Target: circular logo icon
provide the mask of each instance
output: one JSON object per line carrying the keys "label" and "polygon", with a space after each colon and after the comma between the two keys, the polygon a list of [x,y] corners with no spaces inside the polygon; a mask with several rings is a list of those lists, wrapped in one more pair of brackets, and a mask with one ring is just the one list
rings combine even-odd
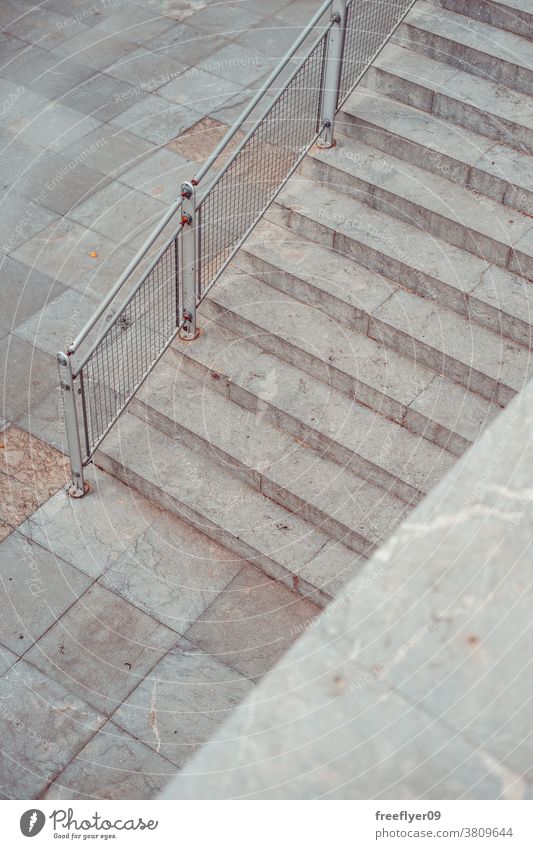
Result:
{"label": "circular logo icon", "polygon": [[23,835],[27,837],[32,837],[38,834],[44,826],[46,819],[45,814],[41,811],[37,809],[30,809],[23,814],[20,819],[20,829]]}

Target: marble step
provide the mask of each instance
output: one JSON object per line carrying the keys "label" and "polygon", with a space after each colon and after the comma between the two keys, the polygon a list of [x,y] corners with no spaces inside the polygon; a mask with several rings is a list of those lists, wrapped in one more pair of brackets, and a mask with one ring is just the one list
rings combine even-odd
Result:
{"label": "marble step", "polygon": [[479,21],[490,24],[494,27],[531,39],[533,28],[533,7],[530,0],[435,0],[435,5],[458,13]]}
{"label": "marble step", "polygon": [[346,102],[336,120],[338,129],[341,133],[428,171],[529,215],[533,215],[533,161],[529,155],[502,144],[495,144],[493,140],[434,115],[367,89],[359,88]]}
{"label": "marble step", "polygon": [[[532,365],[530,352],[490,331],[427,299],[397,286],[381,303],[365,299],[366,292],[380,291],[378,275],[353,263],[349,268],[343,263],[345,275],[344,289],[338,284],[332,295],[330,283],[323,283],[338,256],[333,249],[323,248],[320,256],[315,245],[306,246],[298,237],[291,241],[285,238],[282,229],[263,226],[243,255],[245,270],[281,291],[298,298],[305,303],[339,317],[378,342],[401,353],[487,399],[506,403],[504,399],[513,395],[531,372]],[[305,264],[295,265],[291,260],[295,246],[308,253]],[[357,292],[365,292],[360,301],[359,315],[353,313],[353,300]],[[349,289],[351,294],[345,298],[344,291]],[[307,271],[312,264],[313,272]]]}
{"label": "marble step", "polygon": [[[479,331],[490,332],[499,345],[503,323],[497,310],[508,313],[508,333],[513,323],[513,315],[528,306],[530,295],[530,284],[434,237],[430,238],[419,228],[394,218],[355,199],[303,177],[297,177],[284,189],[268,217],[274,223],[287,227],[306,241],[315,241],[383,276],[389,281],[459,314],[474,328],[480,323]],[[503,405],[521,388],[529,356],[528,349],[508,338],[501,338],[503,365],[494,400]],[[521,321],[531,323],[529,310]]]}
{"label": "marble step", "polygon": [[227,270],[219,287],[215,287],[203,304],[204,321],[214,321],[269,353],[320,379],[331,387],[439,446],[459,455],[469,446],[492,412],[486,401],[413,359],[388,347],[382,339],[378,341],[327,314],[324,310],[291,297],[235,267]]}
{"label": "marble step", "polygon": [[301,595],[324,607],[344,583],[356,574],[365,561],[352,550],[329,537],[311,524],[247,485],[217,460],[193,452],[182,439],[171,437],[126,410],[95,456],[97,465],[139,491],[167,511],[184,520],[237,556],[241,557]]}
{"label": "marble step", "polygon": [[194,345],[176,343],[172,350],[176,367],[265,421],[281,428],[295,440],[319,454],[348,468],[364,479],[412,505],[416,504],[442,477],[455,461],[454,455],[373,411],[333,388],[327,378],[327,366],[322,365],[322,381],[319,369],[314,376],[267,352],[216,323],[202,321],[202,334]]}
{"label": "marble step", "polygon": [[377,58],[362,80],[362,85],[487,137],[525,152],[533,153],[533,99],[521,93],[511,91],[505,86],[459,70],[421,54],[395,44],[391,42]]}
{"label": "marble step", "polygon": [[327,150],[313,149],[300,166],[300,173],[333,189],[349,194],[374,208],[420,228],[428,239],[434,237],[511,271],[521,270],[529,279],[533,278],[533,218],[482,196],[439,175],[431,174],[419,167],[378,150],[356,139],[343,137],[338,133],[336,146]]}
{"label": "marble step", "polygon": [[212,459],[247,485],[316,527],[320,531],[365,556],[369,555],[404,517],[407,507],[403,501],[354,472],[350,464],[341,465],[323,456],[263,418],[261,411],[253,413],[216,392],[211,386],[188,375],[176,368],[174,362],[161,361],[131,405],[131,411],[170,437],[182,441],[185,446],[203,458]]}
{"label": "marble step", "polygon": [[503,85],[527,95],[533,94],[533,69],[531,63],[531,44],[528,39],[446,9],[438,8],[434,4],[419,0],[404,21],[393,38],[395,43],[467,72]]}

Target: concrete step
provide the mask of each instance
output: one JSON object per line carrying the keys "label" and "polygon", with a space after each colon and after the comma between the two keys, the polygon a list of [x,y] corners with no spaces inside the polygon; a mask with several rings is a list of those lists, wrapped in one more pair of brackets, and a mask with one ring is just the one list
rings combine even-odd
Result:
{"label": "concrete step", "polygon": [[436,237],[476,256],[485,261],[512,270],[519,265],[529,278],[533,277],[533,256],[529,252],[533,242],[527,236],[533,229],[533,218],[482,196],[439,175],[431,174],[417,166],[375,149],[363,142],[337,134],[337,146],[328,150],[314,149],[300,167],[300,172],[315,181],[349,194],[372,207],[403,221],[413,224],[423,230],[427,238]]}
{"label": "concrete step", "polygon": [[388,492],[354,473],[349,462],[345,467],[328,459],[263,418],[261,411],[253,413],[219,394],[208,384],[193,378],[176,368],[174,362],[161,361],[132,404],[131,411],[170,437],[182,441],[185,446],[203,458],[212,458],[254,490],[263,494],[329,536],[367,557],[405,515],[406,504]]}
{"label": "concrete step", "polygon": [[344,583],[356,574],[364,560],[347,547],[335,541],[309,523],[244,483],[217,460],[192,452],[182,439],[172,438],[126,411],[96,454],[97,465],[136,489],[166,510],[184,520],[237,556],[249,561],[267,574],[323,607]]}
{"label": "concrete step", "polygon": [[507,87],[456,69],[421,54],[391,43],[382,52],[362,80],[362,85],[487,137],[525,152],[533,153],[533,99],[523,94],[510,91]]}
{"label": "concrete step", "polygon": [[[287,240],[280,228],[264,225],[243,253],[245,270],[281,291],[294,296],[315,308],[319,304],[322,311],[328,311],[387,347],[396,350],[490,400],[497,398],[503,403],[507,393],[501,385],[516,384],[532,369],[529,352],[503,339],[498,335],[429,300],[399,287],[380,303],[373,306],[360,304],[361,315],[356,315],[354,324],[350,319],[351,299],[344,301],[341,287],[331,296],[331,285],[322,283],[337,260],[337,255],[333,249],[322,248],[320,254],[315,245],[306,246],[302,239]],[[350,268],[344,261],[344,271],[353,299],[357,291],[378,289],[379,276],[353,262]],[[307,253],[305,263],[297,265],[291,259],[294,255],[294,246]]]}
{"label": "concrete step", "polygon": [[[492,388],[484,381],[466,384],[469,388],[504,406],[522,386],[530,370],[529,350],[509,339],[501,338],[501,322],[497,311],[508,313],[507,331],[511,333],[514,312],[518,312],[520,303],[524,306],[523,291],[530,298],[529,284],[505,273],[502,279],[501,270],[488,265],[478,258],[426,234],[412,225],[395,219],[335,190],[302,177],[291,181],[279,196],[269,219],[286,226],[305,240],[317,242],[385,277],[390,281],[462,316],[467,338],[486,338],[495,365],[501,357],[501,362],[496,371],[489,369]],[[486,326],[477,328],[472,319]],[[516,290],[506,290],[512,284]],[[531,320],[528,313],[523,321]]]}
{"label": "concrete step", "polygon": [[533,29],[533,9],[530,0],[435,0],[435,4],[441,7],[469,17],[475,20],[484,22],[498,28],[527,38],[531,37]]}
{"label": "concrete step", "polygon": [[533,94],[533,69],[531,63],[531,44],[528,39],[455,12],[437,7],[431,3],[419,0],[398,30],[393,39],[395,43],[467,72],[503,85],[528,95]]}
{"label": "concrete step", "polygon": [[359,88],[346,102],[336,120],[341,133],[428,171],[529,215],[533,213],[533,163],[529,154],[522,153],[450,122],[439,117],[391,99],[379,93]]}
{"label": "concrete step", "polygon": [[320,379],[329,386],[421,436],[457,455],[467,448],[494,411],[487,402],[450,380],[437,376],[433,370],[385,345],[383,339],[378,341],[327,315],[324,310],[288,296],[256,278],[234,268],[225,273],[222,286],[214,288],[203,306],[204,320],[214,320],[237,335],[242,336],[267,352]]}
{"label": "concrete step", "polygon": [[332,460],[411,505],[416,504],[442,477],[456,459],[453,455],[337,391],[330,384],[319,379],[319,369],[314,377],[213,322],[202,322],[202,334],[194,345],[177,344],[172,348],[176,362],[174,366],[254,414],[256,418],[281,428],[295,440],[324,457]]}

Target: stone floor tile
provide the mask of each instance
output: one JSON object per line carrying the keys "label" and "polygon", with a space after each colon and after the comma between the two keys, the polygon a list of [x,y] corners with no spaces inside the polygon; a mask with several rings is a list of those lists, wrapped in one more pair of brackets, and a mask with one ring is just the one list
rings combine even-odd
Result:
{"label": "stone floor tile", "polygon": [[9,649],[2,645],[0,645],[0,677],[19,660],[18,655],[13,652]]}
{"label": "stone floor tile", "polygon": [[252,687],[251,682],[237,672],[225,666],[186,640],[182,640],[175,649],[162,660],[119,708],[113,718],[115,722],[179,767],[188,760],[196,748],[204,743],[245,697]]}
{"label": "stone floor tile", "polygon": [[[302,26],[288,16],[286,20],[276,17],[265,18],[242,33],[236,36],[234,40],[252,52],[265,57],[273,61],[280,60],[291,46],[301,32]],[[308,15],[307,20],[311,19],[312,13]]]}
{"label": "stone floor tile", "polygon": [[125,130],[107,124],[89,133],[86,137],[65,150],[64,155],[71,159],[83,156],[84,165],[102,174],[117,177],[121,172],[129,169],[146,155],[154,150],[154,144]]}
{"label": "stone floor tile", "polygon": [[18,180],[42,153],[42,148],[18,138],[16,141],[7,128],[0,127],[0,143],[2,168],[0,178],[0,187],[5,195],[5,188],[9,186],[11,191],[16,192]]}
{"label": "stone floor tile", "polygon": [[0,791],[10,798],[21,799],[35,799],[85,745],[105,720],[90,706],[21,659],[0,680],[0,697],[2,708],[0,715],[0,735],[2,742],[2,757],[0,761]]}
{"label": "stone floor tile", "polygon": [[107,35],[116,35],[135,44],[141,44],[161,34],[175,25],[175,21],[171,18],[160,14],[155,10],[129,4],[124,7],[117,6],[118,10],[107,16],[93,27],[93,32]]}
{"label": "stone floor tile", "polygon": [[251,566],[246,566],[188,631],[185,636],[216,658],[234,668],[251,679],[258,679],[271,668],[318,613],[317,605],[303,599]]}
{"label": "stone floor tile", "polygon": [[0,543],[8,536],[13,532],[13,527],[8,524],[0,519]]}
{"label": "stone floor tile", "polygon": [[[154,91],[182,73],[188,66],[184,63],[179,61],[179,56],[174,57],[158,52],[152,52],[140,47],[138,49],[107,68],[106,74],[133,86],[132,90],[144,93]],[[125,95],[126,106],[131,105],[126,102],[131,98]]]}
{"label": "stone floor tile", "polygon": [[0,377],[2,388],[0,415],[6,420],[15,421],[30,410],[46,396],[56,391],[58,379],[55,359],[10,334],[0,340]]}
{"label": "stone floor tile", "polygon": [[65,287],[58,282],[25,264],[19,262],[10,256],[4,256],[0,261],[0,274],[2,282],[2,310],[0,314],[0,337],[9,332],[63,292]]}
{"label": "stone floor tile", "polygon": [[57,381],[55,390],[50,391],[42,400],[36,403],[15,421],[18,426],[55,448],[64,454],[68,453],[64,421],[63,405],[59,383]]}
{"label": "stone floor tile", "polygon": [[153,228],[166,211],[166,204],[134,190],[120,182],[114,181],[107,185],[86,201],[74,208],[69,214],[70,218],[87,227],[91,227],[116,242],[126,243],[149,227]]}
{"label": "stone floor tile", "polygon": [[48,98],[11,80],[0,79],[0,102],[5,104],[2,124],[9,129],[14,136],[20,133],[31,124],[37,114],[46,109],[52,103]]}
{"label": "stone floor tile", "polygon": [[69,38],[88,29],[87,25],[82,22],[72,18],[69,27],[64,27],[64,17],[47,9],[46,6],[40,5],[32,8],[26,8],[23,14],[19,16],[8,25],[7,29],[10,34],[32,44],[38,44],[40,48],[50,49]]}
{"label": "stone floor tile", "polygon": [[175,79],[158,89],[158,96],[193,109],[204,114],[218,109],[232,101],[243,89],[243,85],[222,78],[202,70],[191,68]]}
{"label": "stone floor tile", "polygon": [[0,32],[0,51],[3,64],[1,70],[2,72],[2,76],[6,76],[3,72],[5,67],[8,67],[15,57],[28,50],[28,44],[21,40],[12,36],[5,32]]}
{"label": "stone floor tile", "polygon": [[208,56],[202,64],[201,69],[220,77],[247,86],[253,86],[272,69],[272,63],[262,56],[240,44],[231,42],[216,52]]}
{"label": "stone floor tile", "polygon": [[49,107],[35,116],[31,123],[23,129],[22,135],[24,139],[47,148],[54,152],[59,152],[78,141],[95,129],[101,126],[101,122],[97,119],[64,105],[60,103],[52,103]]}
{"label": "stone floor tile", "polygon": [[71,89],[66,96],[62,98],[62,102],[103,122],[108,121],[116,115],[133,104],[136,100],[144,97],[144,92],[114,77],[102,73],[95,75]]}
{"label": "stone floor tile", "polygon": [[108,715],[113,712],[176,642],[175,633],[103,587],[94,584],[80,600],[67,611],[26,655],[27,660],[67,688]]}
{"label": "stone floor tile", "polygon": [[214,34],[218,34],[233,39],[239,34],[258,24],[268,12],[263,4],[237,3],[239,2],[213,6],[205,5],[187,19],[187,24]]}
{"label": "stone floor tile", "polygon": [[91,584],[91,579],[16,531],[0,543],[0,563],[2,607],[3,613],[0,623],[0,642],[18,655],[22,654],[53,625],[56,620],[80,597]]}
{"label": "stone floor tile", "polygon": [[117,726],[109,720],[97,733],[50,786],[42,798],[49,799],[153,799],[176,772],[176,767],[144,744]]}
{"label": "stone floor tile", "polygon": [[144,98],[114,118],[112,124],[129,131],[158,145],[163,145],[188,129],[199,120],[201,114],[184,105],[171,103],[167,100],[154,94],[148,94]]}
{"label": "stone floor tile", "polygon": [[188,159],[166,148],[162,148],[144,159],[132,168],[119,176],[121,182],[137,190],[169,204],[175,200],[177,191],[183,179],[190,178],[195,168]]}
{"label": "stone floor tile", "polygon": [[[167,144],[167,148],[194,162],[204,161],[212,152],[229,128],[227,124],[206,115],[188,130]],[[223,164],[229,157],[244,136],[239,132],[229,144],[224,153],[217,160],[217,166]]]}
{"label": "stone floor tile", "polygon": [[30,515],[39,507],[40,501],[32,487],[10,478],[4,473],[0,472],[0,518],[4,524],[10,525],[13,528],[17,527]]}
{"label": "stone floor tile", "polygon": [[[19,194],[11,188],[4,195],[2,199],[2,215],[0,219],[0,245],[3,251],[7,254],[15,250],[27,240],[53,223],[59,220],[58,214]],[[3,311],[0,322],[4,323],[5,319]]]}
{"label": "stone floor tile", "polygon": [[55,299],[47,304],[40,312],[35,314],[17,327],[15,331],[16,337],[27,342],[52,356],[64,348],[66,342],[72,339],[94,312],[98,305],[98,300],[89,294],[82,294],[72,289],[68,289]]}
{"label": "stone floor tile", "polygon": [[217,544],[181,521],[162,514],[144,533],[140,535],[122,556],[111,565],[100,581],[104,585],[180,634],[184,633],[237,575],[244,563]]}
{"label": "stone floor tile", "polygon": [[173,27],[167,30],[156,38],[149,40],[142,45],[147,50],[169,56],[173,60],[183,63],[190,67],[199,66],[210,55],[222,47],[227,43],[227,39],[215,34],[207,33],[205,30],[189,26],[185,23],[176,23]]}
{"label": "stone floor tile", "polygon": [[159,516],[159,511],[139,494],[104,472],[91,468],[86,475],[91,487],[90,493],[81,500],[72,499],[62,490],[49,500],[25,522],[21,529],[26,535],[91,577],[97,578],[129,549],[133,543]]}
{"label": "stone floor tile", "polygon": [[97,32],[95,27],[91,27],[86,30],[54,46],[51,51],[61,57],[65,57],[84,64],[97,70],[102,71],[119,58],[126,56],[138,47],[130,41],[115,35],[110,35],[103,32]]}
{"label": "stone floor tile", "polygon": [[44,442],[15,425],[11,425],[3,432],[0,444],[0,471],[8,476],[28,485],[37,495],[41,503],[46,500],[62,486],[68,477],[68,462],[65,456]]}
{"label": "stone floor tile", "polygon": [[75,92],[78,86],[95,75],[95,70],[77,62],[67,59],[63,59],[51,52],[34,45],[29,48],[26,44],[26,49],[2,68],[2,76],[51,99],[61,98],[70,92]]}
{"label": "stone floor tile", "polygon": [[[86,149],[85,140],[90,138],[100,130],[95,130],[76,144],[71,146],[62,154],[47,150],[42,153],[20,178],[15,186],[19,193],[35,203],[61,215],[66,214],[71,208],[94,192],[103,182],[102,173],[83,164],[81,154]],[[87,147],[91,144],[87,140]]]}

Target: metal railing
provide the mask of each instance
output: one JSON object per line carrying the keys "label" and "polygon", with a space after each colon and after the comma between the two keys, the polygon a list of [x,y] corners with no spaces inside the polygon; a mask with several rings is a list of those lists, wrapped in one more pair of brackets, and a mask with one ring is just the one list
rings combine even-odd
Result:
{"label": "metal railing", "polygon": [[[325,0],[304,30],[196,175],[181,186],[181,196],[175,201],[88,322],[58,360],[72,477],[69,493],[77,498],[85,494],[84,467],[177,334],[189,339],[196,338],[196,310],[312,145],[333,146],[334,116],[416,1],[404,0]],[[132,276],[166,232],[165,240],[127,296],[100,329],[102,318],[131,284]],[[238,139],[235,150],[204,189],[202,184],[219,158]]]}

